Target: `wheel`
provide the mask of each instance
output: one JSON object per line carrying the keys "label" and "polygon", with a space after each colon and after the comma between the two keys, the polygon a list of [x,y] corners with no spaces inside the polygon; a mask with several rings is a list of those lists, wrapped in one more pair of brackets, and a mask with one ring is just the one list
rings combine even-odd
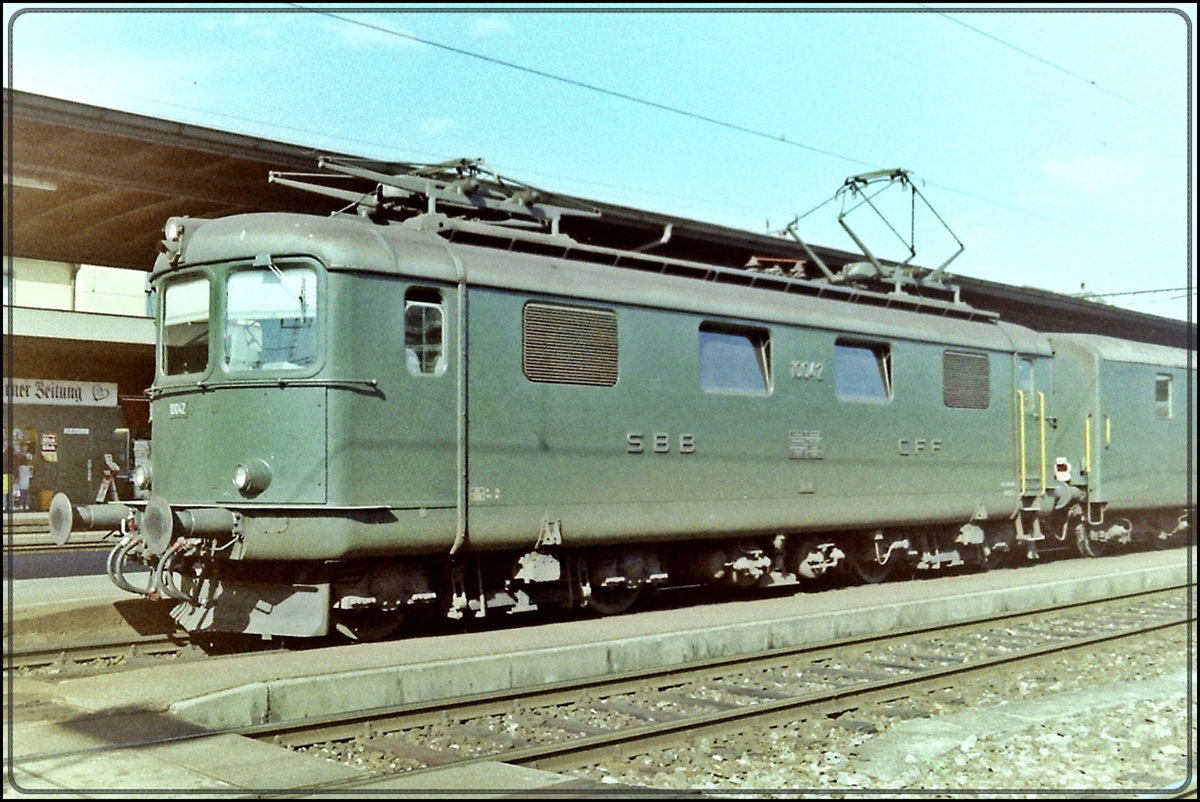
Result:
{"label": "wheel", "polygon": [[877,557],[876,542],[870,539],[861,539],[852,548],[847,560],[848,569],[852,579],[861,584],[877,584],[889,578],[892,574],[900,560],[897,554],[887,554],[888,559],[881,564]]}
{"label": "wheel", "polygon": [[1081,524],[1076,527],[1075,533],[1076,535],[1076,548],[1081,556],[1093,558],[1102,556],[1105,551],[1105,544],[1090,537],[1088,526]]}
{"label": "wheel", "polygon": [[989,571],[1002,567],[1015,557],[1016,549],[1015,535],[1008,527],[994,527],[986,531],[984,543],[977,547],[975,565],[982,571]]}
{"label": "wheel", "polygon": [[[820,545],[826,541],[813,537],[808,537],[801,540],[795,548],[789,554],[788,570],[800,577],[807,583],[811,585],[827,578],[829,574],[826,566],[827,559],[820,549]],[[808,563],[810,555],[814,558],[815,564]]]}
{"label": "wheel", "polygon": [[642,586],[629,587],[624,585],[605,587],[593,586],[588,602],[588,606],[600,615],[607,616],[621,614],[630,609],[639,598]]}
{"label": "wheel", "polygon": [[334,621],[336,630],[349,640],[363,642],[379,641],[395,633],[402,623],[403,619],[400,611],[385,611],[373,608],[350,610],[334,610]]}
{"label": "wheel", "polygon": [[1151,523],[1150,528],[1150,541],[1154,550],[1159,551],[1164,550],[1174,545],[1177,540],[1183,540],[1182,536],[1177,538],[1177,534],[1180,530],[1179,523],[1174,517],[1161,517]]}
{"label": "wheel", "polygon": [[985,543],[969,547],[969,559],[966,563],[981,572],[987,572],[998,566],[998,560],[1000,555],[994,552],[989,544]]}

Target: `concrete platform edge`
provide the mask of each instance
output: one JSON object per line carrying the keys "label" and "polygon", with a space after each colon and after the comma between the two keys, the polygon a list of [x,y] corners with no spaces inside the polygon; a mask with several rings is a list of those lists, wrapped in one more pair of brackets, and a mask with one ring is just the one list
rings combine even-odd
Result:
{"label": "concrete platform edge", "polygon": [[218,729],[323,716],[354,710],[426,702],[463,695],[522,688],[586,677],[600,677],[633,670],[682,665],[710,658],[731,656],[918,627],[935,621],[959,621],[1097,599],[1108,595],[1158,589],[1187,582],[1187,563],[1023,587],[880,605],[856,611],[797,615],[791,618],[733,624],[717,632],[705,629],[629,638],[612,642],[549,648],[511,653],[257,682],[173,703],[168,711],[179,718],[205,728]]}

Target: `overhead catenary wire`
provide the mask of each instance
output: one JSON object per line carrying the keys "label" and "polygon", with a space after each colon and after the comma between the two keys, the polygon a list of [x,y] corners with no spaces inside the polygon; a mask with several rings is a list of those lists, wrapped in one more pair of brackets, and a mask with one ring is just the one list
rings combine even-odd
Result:
{"label": "overhead catenary wire", "polygon": [[882,166],[786,138],[786,136],[760,131],[752,128],[614,90],[468,50],[448,45],[400,31],[343,16],[337,13],[323,9],[311,8],[297,4],[288,4],[295,8],[323,15],[347,23],[406,39],[436,48],[473,58],[584,89],[719,126],[813,152],[862,166],[878,169]]}
{"label": "overhead catenary wire", "polygon": [[1194,295],[1196,291],[1194,287],[1173,287],[1169,288],[1152,289],[1133,291],[1101,293],[1086,293],[1088,297],[1109,297],[1139,295],[1156,293],[1177,292],[1186,292]]}
{"label": "overhead catenary wire", "polygon": [[[1001,45],[1087,84],[1120,100],[1136,107],[1160,119],[1167,119],[1164,115],[1132,99],[1120,94],[1101,85],[1094,80],[1078,74],[1066,68],[1040,56],[1006,41],[994,35],[969,24],[955,17],[924,4],[918,3],[917,5],[948,20],[968,29]],[[992,9],[979,9],[986,13]]]}
{"label": "overhead catenary wire", "polygon": [[[761,131],[753,128],[611,89],[453,46],[349,17],[327,10],[289,3],[294,9],[320,14],[339,21],[501,66],[666,112],[679,115],[785,145],[798,148],[873,169],[883,169],[884,166],[801,142],[786,136]],[[927,184],[986,204],[1038,219],[1057,223],[1061,222],[1051,217],[928,180]]]}

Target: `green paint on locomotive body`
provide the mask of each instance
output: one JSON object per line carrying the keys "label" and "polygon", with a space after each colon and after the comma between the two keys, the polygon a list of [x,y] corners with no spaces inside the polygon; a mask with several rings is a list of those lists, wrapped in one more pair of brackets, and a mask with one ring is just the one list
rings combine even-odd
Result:
{"label": "green paint on locomotive body", "polygon": [[[152,276],[159,291],[186,271],[203,271],[211,282],[213,305],[209,362],[200,374],[164,375],[161,350],[153,404],[155,492],[174,504],[227,506],[245,514],[243,537],[230,556],[245,559],[337,559],[353,556],[449,552],[463,513],[468,546],[480,550],[533,547],[543,521],[560,521],[564,546],[921,524],[959,524],[982,517],[1008,519],[1018,507],[1017,424],[1013,410],[1019,358],[1050,360],[1047,340],[1028,329],[615,268],[581,261],[459,244],[400,224],[379,225],[358,218],[265,214],[192,222],[175,265],[162,256]],[[256,262],[312,265],[318,276],[316,358],[309,371],[238,373],[225,370],[223,288],[232,272],[253,269]],[[616,379],[596,385],[529,379],[524,366],[523,314],[529,303],[616,318]],[[702,335],[761,350],[765,376],[760,391],[704,388],[700,355]],[[406,349],[406,305],[438,309],[444,335],[436,368],[416,367]],[[887,393],[877,398],[838,397],[837,354],[886,361]],[[946,405],[943,383],[947,351],[985,369],[975,377],[984,391],[967,407]],[[273,479],[266,491],[247,497],[231,483],[238,462],[255,457],[269,464]]]}

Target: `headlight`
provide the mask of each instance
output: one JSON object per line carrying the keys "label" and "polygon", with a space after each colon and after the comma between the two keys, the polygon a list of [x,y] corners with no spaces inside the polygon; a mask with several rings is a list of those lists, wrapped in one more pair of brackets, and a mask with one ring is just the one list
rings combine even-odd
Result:
{"label": "headlight", "polygon": [[269,467],[263,460],[255,458],[247,460],[236,467],[233,476],[233,482],[236,488],[244,495],[255,495],[261,493],[269,486],[271,479],[271,471]]}
{"label": "headlight", "polygon": [[146,490],[150,489],[152,481],[152,470],[150,462],[146,462],[135,467],[132,476],[132,480],[135,486],[141,490]]}
{"label": "headlight", "polygon": [[177,242],[181,240],[184,231],[185,225],[183,218],[170,218],[164,228],[164,234],[166,242]]}
{"label": "headlight", "polygon": [[182,241],[186,225],[187,218],[174,217],[169,219],[164,228],[163,233],[164,237],[159,246],[160,251],[166,254],[170,263],[176,264],[181,257]]}

